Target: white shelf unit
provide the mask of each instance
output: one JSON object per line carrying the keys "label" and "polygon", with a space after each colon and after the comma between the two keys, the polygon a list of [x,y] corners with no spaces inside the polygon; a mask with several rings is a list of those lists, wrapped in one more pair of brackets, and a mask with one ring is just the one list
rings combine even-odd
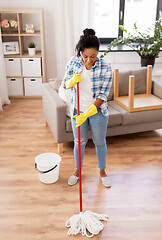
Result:
{"label": "white shelf unit", "polygon": [[[44,22],[44,13],[43,9],[29,9],[0,9],[0,21],[7,19],[9,20],[14,19],[17,21],[18,25],[16,29],[12,29],[12,31],[10,34],[7,28],[1,28],[2,36],[2,42],[18,42],[19,46],[20,53],[16,54],[4,55],[6,68],[6,75],[8,86],[9,96],[21,97],[19,96],[41,96],[42,83],[46,82],[45,47]],[[36,54],[33,56],[29,56],[27,49],[30,42],[34,42],[36,45]],[[34,24],[35,33],[26,33],[25,28],[26,24]]]}

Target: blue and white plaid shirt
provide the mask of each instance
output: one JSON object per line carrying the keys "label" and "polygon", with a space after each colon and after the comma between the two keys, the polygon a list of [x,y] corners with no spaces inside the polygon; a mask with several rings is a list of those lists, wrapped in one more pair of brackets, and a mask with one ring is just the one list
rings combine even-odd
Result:
{"label": "blue and white plaid shirt", "polygon": [[[97,57],[95,64],[91,69],[92,74],[91,83],[91,90],[93,97],[94,101],[98,98],[105,101],[100,105],[101,112],[103,115],[108,116],[108,109],[107,100],[109,92],[111,87],[112,81],[112,72],[111,65],[106,63],[103,59]],[[75,74],[77,70],[79,75],[82,71],[84,67],[84,63],[82,61],[82,57],[74,56],[73,56],[67,65],[65,75],[62,83],[64,88],[65,88],[65,83],[68,79],[72,78],[74,74]],[[74,101],[76,101],[76,91],[75,87],[71,87],[71,110],[73,113],[74,109],[74,105],[75,107]]]}

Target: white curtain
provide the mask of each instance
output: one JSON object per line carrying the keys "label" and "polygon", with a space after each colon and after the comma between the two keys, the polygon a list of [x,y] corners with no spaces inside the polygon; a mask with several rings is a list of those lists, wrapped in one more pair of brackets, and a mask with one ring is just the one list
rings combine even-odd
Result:
{"label": "white curtain", "polygon": [[67,63],[70,59],[75,53],[75,47],[79,39],[80,35],[82,35],[85,28],[93,28],[94,5],[94,0],[58,0],[57,3],[57,11],[55,11],[55,47],[56,61],[57,77],[61,79],[64,75],[65,71],[65,67]]}
{"label": "white curtain", "polygon": [[3,50],[2,43],[1,32],[1,28],[0,31],[0,110],[3,110],[2,107],[4,104],[9,104],[10,102],[8,98],[8,93],[7,84],[6,77],[5,66],[4,61]]}

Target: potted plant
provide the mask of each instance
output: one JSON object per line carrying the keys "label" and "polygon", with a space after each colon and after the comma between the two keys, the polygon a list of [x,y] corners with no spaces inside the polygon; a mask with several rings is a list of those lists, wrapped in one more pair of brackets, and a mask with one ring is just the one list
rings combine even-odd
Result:
{"label": "potted plant", "polygon": [[35,43],[34,42],[30,42],[28,48],[28,52],[30,56],[36,55],[35,54]]}
{"label": "potted plant", "polygon": [[[134,24],[134,28],[136,32],[136,36],[134,36],[129,32],[123,26],[119,26],[119,27],[122,31],[127,33],[127,37],[121,37],[121,36],[113,41],[109,44],[108,43],[107,49],[101,57],[102,58],[107,55],[107,54],[112,48],[113,47],[122,44],[124,44],[130,47],[138,53],[141,58],[141,66],[145,66],[150,65],[154,66],[155,58],[159,58],[160,47],[162,47],[162,19],[160,19],[156,21],[155,22],[152,27],[147,29],[145,34],[140,32],[139,31],[137,26],[135,22]],[[152,38],[149,34],[153,27],[154,27],[154,35]]]}

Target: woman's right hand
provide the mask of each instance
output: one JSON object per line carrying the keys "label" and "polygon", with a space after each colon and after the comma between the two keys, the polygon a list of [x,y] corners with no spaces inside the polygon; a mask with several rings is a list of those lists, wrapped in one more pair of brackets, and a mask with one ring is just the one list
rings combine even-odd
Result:
{"label": "woman's right hand", "polygon": [[66,81],[65,84],[66,88],[68,89],[74,86],[75,86],[75,84],[82,81],[81,76],[82,75],[78,74],[78,71],[77,71],[72,78]]}

